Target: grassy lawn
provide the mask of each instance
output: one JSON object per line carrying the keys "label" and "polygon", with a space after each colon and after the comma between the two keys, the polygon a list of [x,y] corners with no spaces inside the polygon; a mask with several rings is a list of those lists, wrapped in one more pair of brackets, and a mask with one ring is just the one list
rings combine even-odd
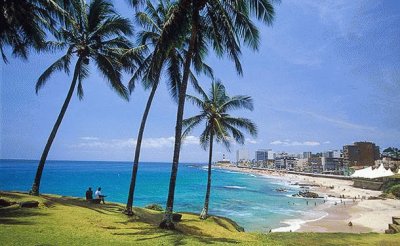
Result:
{"label": "grassy lawn", "polygon": [[12,201],[20,202],[21,201],[36,200],[40,202],[39,208],[20,208],[17,204],[9,207],[0,208],[0,245],[7,245],[138,245],[193,245],[216,244],[269,245],[392,245],[399,245],[400,239],[400,234],[390,235],[372,233],[366,234],[322,233],[273,233],[267,234],[238,232],[235,225],[226,219],[218,217],[211,217],[205,221],[199,220],[197,215],[184,213],[181,221],[177,225],[177,231],[160,230],[157,226],[162,217],[162,213],[146,209],[138,208],[133,209],[137,216],[133,217],[128,217],[123,214],[123,205],[114,203],[102,204],[90,204],[82,199],[52,195],[43,195],[39,197],[34,197],[21,193],[0,192],[0,197]]}

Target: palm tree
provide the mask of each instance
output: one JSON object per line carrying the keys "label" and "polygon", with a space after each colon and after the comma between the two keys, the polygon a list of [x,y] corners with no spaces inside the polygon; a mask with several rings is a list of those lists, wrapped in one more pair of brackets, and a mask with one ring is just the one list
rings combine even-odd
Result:
{"label": "palm tree", "polygon": [[[181,13],[177,12],[171,15],[176,19],[169,19],[169,25],[164,25],[164,30],[156,47],[156,51],[168,48],[168,38],[175,40],[171,33],[175,33],[174,28],[180,28],[177,23],[177,19],[181,21],[186,20],[190,23],[191,33],[188,51],[185,58],[184,69],[180,87],[175,130],[175,138],[174,151],[167,203],[164,218],[160,224],[160,228],[173,229],[174,225],[172,219],[174,197],[181,145],[182,125],[186,93],[189,76],[189,70],[199,51],[197,48],[200,44],[207,42],[213,46],[214,50],[219,57],[225,54],[234,61],[237,72],[241,75],[242,71],[239,57],[241,52],[239,42],[241,40],[252,49],[257,50],[259,42],[258,30],[250,20],[251,15],[267,24],[271,24],[274,16],[274,8],[269,0],[241,0],[237,1],[223,0],[211,0],[195,1],[181,0],[178,5],[178,9]],[[154,63],[155,71],[159,68],[160,64]]]}
{"label": "palm tree", "polygon": [[229,112],[236,109],[243,109],[253,110],[253,100],[248,96],[237,96],[229,97],[226,93],[225,88],[221,82],[213,82],[208,96],[200,87],[196,89],[200,93],[201,99],[195,96],[187,95],[187,99],[200,108],[200,114],[193,116],[183,121],[183,126],[186,128],[183,134],[184,137],[205,120],[205,127],[200,136],[200,144],[205,149],[209,146],[208,177],[206,195],[203,209],[200,215],[200,219],[206,219],[208,216],[209,203],[211,187],[211,168],[214,138],[218,142],[222,142],[227,148],[229,150],[231,138],[240,144],[244,144],[245,139],[243,133],[239,130],[241,129],[245,130],[253,136],[257,136],[257,130],[255,125],[251,120],[244,118],[232,117]]}
{"label": "palm tree", "polygon": [[0,21],[1,25],[0,34],[0,50],[4,64],[9,62],[3,48],[7,46],[11,47],[13,55],[27,60],[30,48],[40,51],[46,49],[46,31],[53,33],[57,30],[57,20],[63,17],[66,13],[60,6],[57,0],[3,0],[0,5]]}
{"label": "palm tree", "polygon": [[99,70],[109,82],[111,86],[123,99],[128,100],[129,93],[125,86],[121,83],[121,71],[123,67],[121,60],[122,55],[131,47],[130,42],[123,36],[132,34],[132,27],[128,19],[123,18],[116,13],[111,3],[106,0],[94,0],[88,5],[82,0],[76,0],[71,2],[71,9],[65,25],[56,36],[57,40],[53,46],[61,48],[67,48],[66,54],[53,63],[49,68],[47,68],[39,78],[36,85],[36,93],[42,88],[54,72],[63,70],[69,75],[71,60],[75,54],[77,58],[75,65],[72,81],[66,98],[43,151],[32,187],[31,193],[38,196],[41,178],[46,159],[53,141],[66,111],[76,86],[79,99],[83,99],[83,80],[87,78],[89,74],[89,64],[90,60],[94,61]]}
{"label": "palm tree", "polygon": [[[161,70],[154,82],[149,73],[149,66],[154,58],[154,48],[148,55],[144,61],[136,70],[129,83],[129,88],[131,92],[134,90],[136,81],[141,80],[146,89],[151,87],[151,91],[149,95],[143,115],[137,138],[135,149],[135,153],[130,186],[126,208],[124,212],[128,215],[133,215],[132,208],[137,174],[139,163],[142,140],[148,115],[156,92],[159,84]],[[164,3],[160,1],[156,7],[151,2],[147,0],[145,10],[136,14],[137,21],[144,30],[138,33],[139,46],[131,50],[136,53],[138,49],[147,50],[152,49],[159,39],[163,26],[176,6],[168,0]],[[168,78],[167,80],[171,95],[176,100],[178,92],[178,88],[182,77],[181,73],[184,56],[185,37],[183,34],[181,39],[177,41],[174,48],[169,50],[165,57],[163,62],[166,66]],[[203,63],[201,56],[195,69],[197,73],[202,72],[211,77],[212,77],[212,69]],[[192,82],[196,85],[198,83],[193,73],[191,73]],[[131,54],[128,51],[127,55]]]}

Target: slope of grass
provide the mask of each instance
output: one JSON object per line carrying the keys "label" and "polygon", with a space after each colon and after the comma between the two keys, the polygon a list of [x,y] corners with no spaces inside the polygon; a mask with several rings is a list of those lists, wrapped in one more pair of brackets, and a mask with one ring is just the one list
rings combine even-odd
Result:
{"label": "slope of grass", "polygon": [[0,239],[1,245],[130,245],[193,245],[216,244],[271,245],[397,245],[400,240],[400,234],[394,235],[374,234],[312,233],[272,233],[268,234],[239,232],[234,223],[227,219],[219,217],[211,217],[205,221],[199,220],[196,214],[184,213],[181,222],[177,224],[177,231],[160,230],[157,226],[162,217],[161,212],[140,208],[133,209],[137,216],[129,218],[122,213],[124,207],[120,204],[113,203],[105,204],[90,204],[82,199],[52,195],[43,195],[39,197],[33,197],[26,194],[13,192],[0,192],[0,197],[17,202],[32,200],[36,200],[40,202],[39,208],[21,208],[17,205],[4,208],[0,208]]}

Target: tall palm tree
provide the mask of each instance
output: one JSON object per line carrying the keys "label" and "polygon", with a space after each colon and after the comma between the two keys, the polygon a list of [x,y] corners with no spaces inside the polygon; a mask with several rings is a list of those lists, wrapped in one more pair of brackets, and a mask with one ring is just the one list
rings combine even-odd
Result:
{"label": "tall palm tree", "polygon": [[56,36],[57,40],[54,44],[59,48],[67,48],[66,54],[53,63],[49,68],[47,68],[39,78],[36,85],[36,93],[42,88],[54,72],[63,70],[69,75],[71,60],[76,55],[76,59],[72,81],[66,98],[46,144],[40,160],[32,187],[31,193],[38,196],[41,178],[46,159],[53,141],[66,111],[76,86],[79,99],[84,97],[82,81],[87,78],[89,74],[89,64],[90,60],[94,61],[99,70],[109,82],[111,86],[123,99],[128,100],[129,93],[125,86],[121,83],[121,72],[123,68],[123,64],[121,60],[122,55],[131,47],[130,42],[123,36],[132,34],[132,27],[129,20],[118,15],[109,1],[105,0],[93,0],[88,4],[83,0],[73,0],[71,6],[68,22],[60,31]]}
{"label": "tall palm tree", "polygon": [[[53,33],[57,30],[57,20],[63,17],[66,13],[59,5],[60,0],[3,0],[0,4],[0,21],[1,25],[0,32],[0,50],[4,64],[9,62],[3,48],[7,46],[11,47],[13,55],[27,60],[30,48],[40,51],[46,49],[46,31]],[[64,2],[70,2],[69,0]]]}
{"label": "tall palm tree", "polygon": [[[274,16],[274,10],[273,6],[269,0],[240,0],[236,1],[226,0],[208,0],[196,1],[180,0],[177,8],[182,12],[171,15],[176,18],[169,21],[169,25],[164,26],[164,31],[156,48],[162,50],[169,47],[165,39],[170,38],[175,29],[170,25],[177,25],[176,19],[189,20],[191,31],[191,35],[188,50],[185,59],[182,81],[179,90],[179,95],[175,131],[175,138],[174,151],[167,203],[164,217],[160,224],[160,228],[173,229],[174,227],[172,217],[176,180],[178,169],[181,144],[182,126],[186,92],[189,76],[189,70],[199,51],[197,48],[200,44],[207,42],[213,46],[214,50],[219,57],[225,54],[234,61],[237,72],[241,75],[242,71],[239,57],[241,52],[239,41],[242,41],[252,49],[257,50],[259,42],[259,37],[258,30],[249,18],[253,16],[267,24],[271,24]],[[156,71],[160,65],[156,63],[154,66]]]}
{"label": "tall palm tree", "polygon": [[206,94],[200,87],[196,88],[202,98],[199,98],[195,96],[187,95],[187,99],[200,108],[200,114],[193,116],[183,121],[183,126],[186,128],[183,134],[185,136],[201,123],[205,121],[205,127],[200,136],[200,144],[204,149],[209,148],[208,173],[207,186],[204,205],[203,209],[200,215],[200,219],[206,219],[208,214],[211,186],[211,169],[214,139],[218,142],[222,142],[227,148],[229,150],[231,138],[240,144],[244,144],[245,138],[241,130],[242,128],[253,136],[257,136],[257,129],[254,123],[250,120],[246,118],[234,117],[229,114],[231,110],[240,109],[244,109],[253,110],[253,102],[250,96],[242,96],[242,95],[230,97],[227,94],[225,88],[221,82],[213,82],[209,94]]}
{"label": "tall palm tree", "polygon": [[[125,213],[129,216],[133,214],[132,210],[134,195],[137,174],[139,163],[142,140],[148,115],[156,92],[159,84],[161,70],[154,82],[149,73],[149,66],[154,58],[154,47],[157,43],[164,25],[171,13],[177,5],[168,0],[164,2],[160,1],[155,7],[150,1],[147,1],[145,10],[136,14],[137,21],[144,30],[138,33],[138,47],[131,50],[136,53],[136,49],[151,50],[143,63],[138,66],[129,83],[129,88],[132,93],[135,85],[140,79],[146,89],[151,88],[151,91],[149,95],[143,115],[137,138],[135,149],[135,153],[130,186]],[[182,35],[181,39],[178,40],[174,46],[165,56],[163,63],[165,64],[168,78],[166,79],[172,96],[176,101],[179,85],[182,77],[181,72],[183,65],[185,49],[184,50],[186,37]],[[212,69],[203,63],[201,56],[195,69],[197,73],[202,72],[211,77],[212,77]],[[197,81],[194,74],[190,71],[193,84],[197,85]],[[127,56],[131,53],[127,51]]]}

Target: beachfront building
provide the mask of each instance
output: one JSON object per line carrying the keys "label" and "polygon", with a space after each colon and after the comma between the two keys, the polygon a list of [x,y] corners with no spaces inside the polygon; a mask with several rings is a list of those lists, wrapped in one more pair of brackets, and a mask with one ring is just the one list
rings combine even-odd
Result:
{"label": "beachfront building", "polygon": [[260,149],[255,152],[255,160],[258,162],[264,162],[268,160],[268,151],[273,151],[269,149],[270,150],[264,149]]}
{"label": "beachfront building", "polygon": [[286,170],[294,171],[296,166],[297,160],[296,158],[289,156],[285,156],[281,157],[276,157],[274,161],[275,169],[281,170],[285,169]]}
{"label": "beachfront building", "polygon": [[246,164],[250,162],[249,155],[249,151],[246,149],[238,149],[236,152],[236,161],[238,165],[241,164]]}
{"label": "beachfront building", "polygon": [[276,153],[270,149],[268,150],[267,151],[267,160],[269,161],[273,161],[275,159]]}
{"label": "beachfront building", "polygon": [[374,143],[370,142],[356,142],[352,145],[347,145],[343,147],[343,155],[344,165],[350,167],[356,166],[360,167],[365,166],[373,166],[375,163],[375,161],[380,159],[380,153],[379,146],[376,146]]}
{"label": "beachfront building", "polygon": [[322,157],[321,159],[321,163],[323,171],[323,173],[334,174],[343,174],[343,160],[342,158],[328,157]]}
{"label": "beachfront building", "polygon": [[315,173],[322,173],[323,169],[322,162],[322,158],[320,157],[311,157],[310,159],[309,157],[309,162],[310,172]]}
{"label": "beachfront building", "polygon": [[304,172],[307,168],[308,164],[308,158],[300,158],[296,160],[296,165],[295,163],[294,171],[300,172]]}

